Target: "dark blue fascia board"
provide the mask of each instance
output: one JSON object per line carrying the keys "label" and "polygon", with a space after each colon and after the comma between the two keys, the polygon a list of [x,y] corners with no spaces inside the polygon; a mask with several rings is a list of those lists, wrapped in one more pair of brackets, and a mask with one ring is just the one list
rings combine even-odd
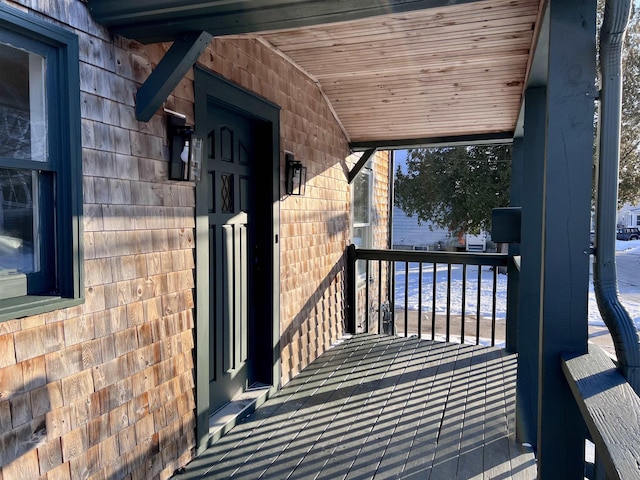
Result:
{"label": "dark blue fascia board", "polygon": [[214,36],[219,36],[307,26],[359,19],[393,13],[403,13],[418,10],[473,2],[479,0],[390,0],[383,2],[365,2],[361,0],[250,0],[213,1],[193,0],[88,0],[88,5],[93,17],[97,22],[109,27],[112,32],[146,43],[154,43],[173,40],[179,33],[193,31],[206,31]]}
{"label": "dark blue fascia board", "polygon": [[371,141],[356,141],[349,144],[351,151],[365,151],[369,149],[390,150],[395,150],[424,147],[440,147],[497,144],[509,144],[513,141],[514,131],[499,132],[484,134],[453,136],[431,137],[408,139],[387,139]]}
{"label": "dark blue fascia board", "polygon": [[195,63],[211,41],[212,36],[205,32],[192,32],[176,39],[171,47],[144,83],[138,90],[136,100],[136,118],[141,121],[149,121],[165,100]]}
{"label": "dark blue fascia board", "polygon": [[[542,20],[535,41],[533,51],[533,57],[527,79],[526,89],[538,88],[547,86],[549,47],[549,16],[548,1],[544,6],[544,12],[542,16]],[[525,100],[525,95],[523,93],[519,115],[514,133],[514,137],[522,138],[524,135],[524,128],[525,116],[524,112]]]}

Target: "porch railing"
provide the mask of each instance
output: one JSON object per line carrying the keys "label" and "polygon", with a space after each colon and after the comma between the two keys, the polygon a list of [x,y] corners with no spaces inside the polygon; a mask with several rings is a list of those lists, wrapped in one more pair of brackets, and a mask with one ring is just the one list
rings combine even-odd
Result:
{"label": "porch railing", "polygon": [[425,338],[453,342],[495,345],[497,341],[505,340],[507,286],[506,275],[501,275],[499,271],[507,272],[508,254],[431,251],[376,250],[355,248],[352,244],[348,249],[349,276],[349,329],[352,333],[369,332],[392,334],[404,336],[415,335]]}
{"label": "porch railing", "polygon": [[640,408],[640,399],[618,370],[612,361],[598,345],[590,344],[588,353],[581,355],[569,354],[563,355],[562,366],[565,376],[579,408],[595,447],[595,470],[590,478],[613,480],[636,479],[640,477],[640,426],[638,419]]}

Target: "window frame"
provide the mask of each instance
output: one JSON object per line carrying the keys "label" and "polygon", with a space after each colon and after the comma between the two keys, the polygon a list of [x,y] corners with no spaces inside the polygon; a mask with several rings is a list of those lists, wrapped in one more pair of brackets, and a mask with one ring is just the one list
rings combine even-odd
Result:
{"label": "window frame", "polygon": [[47,183],[51,186],[50,197],[54,203],[46,211],[50,214],[51,226],[44,226],[41,233],[48,236],[44,244],[52,245],[43,255],[54,255],[49,260],[49,275],[53,277],[51,291],[22,295],[0,299],[0,321],[38,314],[80,304],[84,301],[83,277],[82,218],[82,189],[79,51],[77,35],[37,17],[0,3],[0,42],[44,56],[47,74],[45,81],[47,99],[48,157],[46,162],[27,160],[22,161],[3,158],[0,163],[2,167],[31,169],[39,171],[41,176],[52,176]]}
{"label": "window frame", "polygon": [[[372,248],[373,244],[373,228],[372,219],[374,208],[373,203],[374,174],[371,164],[371,160],[369,160],[357,174],[352,183],[351,194],[351,232],[352,244],[356,238],[355,231],[358,227],[365,230],[363,245],[359,246],[355,245],[359,248]],[[356,222],[355,216],[356,202],[356,193],[355,191],[358,178],[365,175],[368,177],[368,196],[367,201],[368,203],[367,222]],[[362,284],[366,281],[366,270],[363,262],[359,262],[356,266],[356,274],[358,286]]]}

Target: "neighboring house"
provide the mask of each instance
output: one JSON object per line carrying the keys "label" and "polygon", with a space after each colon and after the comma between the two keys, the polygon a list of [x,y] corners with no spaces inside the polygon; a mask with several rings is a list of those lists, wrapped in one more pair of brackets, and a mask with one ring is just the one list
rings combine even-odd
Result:
{"label": "neighboring house", "polygon": [[462,243],[450,231],[435,226],[431,221],[425,222],[421,222],[414,216],[408,216],[404,211],[394,206],[392,219],[393,227],[393,247],[397,249],[424,250],[434,250],[455,249],[459,247],[463,247],[468,251],[486,251],[487,247],[487,242],[490,241],[490,236],[487,232],[483,232],[478,235],[474,235],[468,234],[464,235]]}
{"label": "neighboring house", "polygon": [[[376,284],[360,272],[347,279],[347,248],[350,242],[381,249],[390,247],[390,148],[513,141],[515,205],[522,205],[522,265],[518,333],[518,424],[520,440],[536,445],[540,478],[576,478],[584,472],[584,424],[560,367],[562,353],[587,351],[588,225],[591,201],[595,59],[595,2],[477,0],[470,2],[348,2],[288,1],[1,0],[0,7],[0,177],[2,193],[0,244],[0,479],[167,478],[208,446],[210,414],[255,385],[274,393],[338,340],[349,326],[347,286]],[[387,277],[384,265],[372,275]]]}
{"label": "neighboring house", "polygon": [[640,227],[640,206],[636,205],[632,205],[626,202],[623,207],[618,211],[617,224],[618,227]]}
{"label": "neighboring house", "polygon": [[[410,216],[394,205],[392,215],[393,247],[399,249],[422,250],[441,250],[447,248],[455,248],[464,246],[467,250],[478,251],[486,251],[487,232],[478,235],[465,235],[461,241],[447,229],[436,226],[430,221],[420,221],[416,215]],[[406,170],[407,150],[394,152],[394,171],[399,166]]]}
{"label": "neighboring house", "polygon": [[393,240],[394,248],[426,250],[431,250],[438,249],[439,244],[443,248],[450,243],[452,239],[449,231],[435,226],[430,222],[421,222],[414,216],[408,216],[404,211],[397,207],[393,208]]}

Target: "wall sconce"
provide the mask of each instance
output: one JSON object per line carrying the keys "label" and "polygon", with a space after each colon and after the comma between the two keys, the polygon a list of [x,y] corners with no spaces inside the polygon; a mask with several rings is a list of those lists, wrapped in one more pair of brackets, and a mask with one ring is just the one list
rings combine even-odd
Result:
{"label": "wall sconce", "polygon": [[302,165],[301,161],[295,160],[293,153],[285,152],[286,168],[286,195],[304,195],[306,186],[306,174],[307,168]]}
{"label": "wall sconce", "polygon": [[168,135],[170,146],[169,180],[194,181],[199,181],[200,177],[202,158],[202,138],[194,136],[194,128],[186,125],[186,116],[169,110],[164,109],[168,114],[167,121]]}

